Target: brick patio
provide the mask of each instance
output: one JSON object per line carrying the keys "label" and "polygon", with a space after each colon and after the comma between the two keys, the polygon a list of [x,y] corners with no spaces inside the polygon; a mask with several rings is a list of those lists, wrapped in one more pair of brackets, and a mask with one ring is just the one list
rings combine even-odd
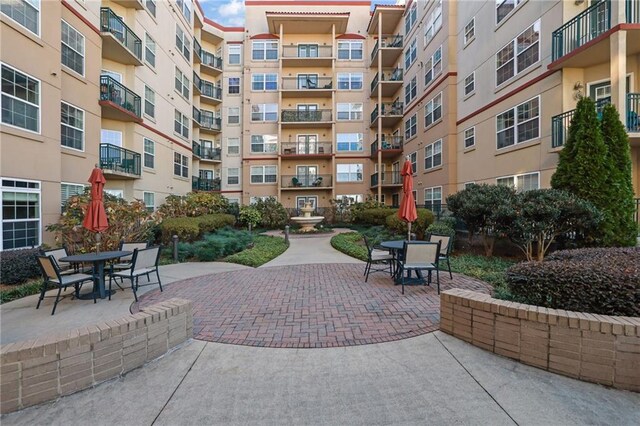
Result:
{"label": "brick patio", "polygon": [[[172,298],[181,298],[193,301],[194,337],[201,340],[241,345],[281,348],[315,348],[349,346],[385,342],[408,338],[435,331],[439,326],[439,299],[435,287],[417,286],[408,287],[403,296],[387,274],[379,273],[371,275],[365,284],[363,274],[364,266],[357,264],[315,264],[265,268],[208,275],[177,282],[166,287],[164,292],[154,290],[141,297],[139,303],[133,306],[132,311]],[[455,274],[452,281],[446,273],[441,273],[441,290],[459,288],[489,293],[489,286],[481,281]]]}

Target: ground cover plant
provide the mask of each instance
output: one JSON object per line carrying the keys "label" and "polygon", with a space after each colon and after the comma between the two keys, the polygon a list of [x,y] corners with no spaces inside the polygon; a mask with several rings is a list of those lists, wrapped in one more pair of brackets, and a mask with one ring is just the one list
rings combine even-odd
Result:
{"label": "ground cover plant", "polygon": [[205,234],[201,240],[190,243],[183,242],[178,244],[178,257],[181,262],[188,261],[196,261],[207,262],[214,261],[246,249],[253,241],[254,237],[249,231],[237,230],[227,227],[216,231]]}
{"label": "ground cover plant", "polygon": [[257,267],[266,263],[283,253],[288,247],[288,245],[283,238],[263,235],[255,235],[253,242],[253,246],[243,251],[229,256],[223,260],[227,262],[241,264],[246,266]]}

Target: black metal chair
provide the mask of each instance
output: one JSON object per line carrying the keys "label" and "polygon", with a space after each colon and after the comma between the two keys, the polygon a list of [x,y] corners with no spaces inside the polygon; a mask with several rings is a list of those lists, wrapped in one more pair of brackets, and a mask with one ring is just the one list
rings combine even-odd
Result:
{"label": "black metal chair", "polygon": [[[369,274],[373,272],[384,272],[388,270],[391,276],[393,275],[394,256],[387,250],[377,248],[372,244],[369,241],[366,236],[362,235],[367,249],[368,255],[364,273],[365,277],[365,282],[367,282]],[[379,265],[385,265],[382,267],[372,268],[372,266],[377,266]]]}
{"label": "black metal chair", "polygon": [[452,248],[453,242],[453,237],[446,235],[434,234],[430,234],[427,239],[428,241],[432,242],[436,242],[440,241],[441,245],[441,250],[440,254],[439,261],[444,262],[446,261],[449,274],[450,274],[450,279],[453,279],[452,274],[449,257]]}
{"label": "black metal chair", "polygon": [[412,241],[405,241],[403,251],[403,259],[399,261],[399,271],[402,288],[402,294],[404,294],[404,290],[406,274],[415,271],[417,276],[416,280],[420,280],[424,284],[424,277],[420,278],[420,274],[424,271],[428,272],[427,284],[430,285],[431,281],[431,275],[432,271],[436,271],[437,281],[437,291],[440,295],[439,270],[438,262],[440,255],[440,242]]}
{"label": "black metal chair", "polygon": [[[73,285],[75,289],[75,295],[78,296],[82,284],[87,281],[93,281],[95,286],[94,276],[80,273],[72,274],[62,275],[55,259],[52,255],[45,256],[40,254],[37,258],[43,275],[43,283],[38,303],[36,309],[38,309],[45,296],[48,284],[57,286],[58,290],[52,313],[54,315],[58,303],[60,299],[61,291],[69,286]],[[94,290],[93,294],[94,302],[96,304],[96,294]]]}
{"label": "black metal chair", "polygon": [[[134,294],[135,301],[138,302],[137,293],[139,285],[138,281],[140,276],[146,275],[148,281],[150,278],[150,274],[154,272],[156,273],[160,290],[163,291],[158,270],[161,246],[156,246],[143,249],[134,249],[131,265],[129,269],[119,271],[111,273],[109,279],[109,299],[111,299],[112,278],[119,277],[131,280],[131,287]],[[154,284],[156,282],[149,282],[143,286]]]}
{"label": "black metal chair", "polygon": [[67,275],[81,272],[84,273],[89,273],[92,271],[92,267],[82,267],[82,264],[61,262],[60,259],[70,255],[64,245],[63,247],[54,249],[44,250],[41,251],[41,254],[45,256],[52,256],[56,264],[61,275]]}

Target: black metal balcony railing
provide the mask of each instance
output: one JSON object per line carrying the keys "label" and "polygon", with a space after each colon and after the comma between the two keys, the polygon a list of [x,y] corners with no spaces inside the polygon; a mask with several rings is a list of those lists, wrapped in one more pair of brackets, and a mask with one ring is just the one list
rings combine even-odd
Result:
{"label": "black metal balcony railing", "polygon": [[402,185],[402,179],[399,171],[394,171],[388,172],[389,171],[382,173],[382,179],[379,178],[380,173],[375,173],[371,175],[371,187],[382,185]]}
{"label": "black metal balcony railing", "polygon": [[141,155],[133,151],[115,145],[104,143],[100,143],[100,167],[105,170],[132,175],[139,176],[141,175]]}
{"label": "black metal balcony railing", "polygon": [[206,160],[221,161],[221,148],[217,147],[206,147],[202,146],[200,150],[200,158]]}
{"label": "black metal balcony railing", "polygon": [[214,84],[205,80],[201,80],[200,89],[201,95],[210,98],[218,100],[222,100],[222,88],[217,86]]}
{"label": "black metal balcony railing", "polygon": [[211,179],[203,178],[195,176],[192,176],[192,190],[201,191],[220,191],[221,187],[220,179],[215,178]]}
{"label": "black metal balcony railing", "polygon": [[201,123],[202,119],[202,115],[200,110],[194,106],[192,108],[192,117],[195,122],[199,124]]}
{"label": "black metal balcony railing", "polygon": [[594,39],[611,28],[611,0],[603,0],[594,4],[563,25],[552,33],[552,60],[554,61],[580,47]]}
{"label": "black metal balcony railing", "polygon": [[221,118],[215,116],[213,112],[204,110],[200,110],[200,118],[199,123],[201,128],[220,131],[221,129]]}
{"label": "black metal balcony railing", "polygon": [[332,154],[332,142],[303,141],[298,142],[285,142],[281,143],[281,155],[313,155]]}
{"label": "black metal balcony railing", "polygon": [[332,175],[303,174],[299,174],[297,175],[285,175],[281,176],[281,184],[282,188],[326,188],[332,186]]}
{"label": "black metal balcony railing", "polygon": [[202,57],[202,49],[201,45],[195,37],[193,39],[193,47],[194,59],[199,58],[201,61]]}
{"label": "black metal balcony railing", "polygon": [[371,153],[373,154],[377,152],[379,148],[377,147],[380,145],[380,149],[384,151],[385,150],[401,150],[403,143],[403,137],[401,136],[387,135],[383,135],[382,139],[381,144],[379,144],[379,140],[377,137],[371,145]]}
{"label": "black metal balcony railing", "polygon": [[305,122],[330,122],[332,118],[331,110],[314,110],[310,111],[292,110],[284,109],[286,110],[282,110],[282,122],[286,123]]}
{"label": "black metal balcony railing", "polygon": [[383,71],[382,74],[376,73],[371,83],[370,88],[373,93],[375,88],[380,81],[387,82],[398,82],[403,83],[403,69],[398,67],[390,71],[386,71],[388,72]]}
{"label": "black metal balcony railing", "polygon": [[306,78],[300,77],[284,77],[282,80],[282,90],[308,90],[323,89],[327,90],[333,88],[332,83],[332,77],[324,77],[310,76]]}
{"label": "black metal balcony railing", "polygon": [[403,35],[391,35],[389,36],[383,36],[381,40],[377,40],[372,50],[371,57],[372,61],[380,48],[403,48]]}
{"label": "black metal balcony railing", "polygon": [[327,46],[305,45],[303,46],[283,46],[282,55],[283,59],[291,59],[300,58],[304,59],[325,58],[333,58],[333,46]]}
{"label": "black metal balcony railing", "polygon": [[377,119],[379,114],[382,116],[401,116],[403,113],[403,102],[395,102],[391,103],[382,103],[381,113],[378,103],[374,108],[371,114],[371,121],[372,123]]}
{"label": "black metal balcony railing", "polygon": [[122,19],[118,16],[109,8],[103,7],[100,11],[100,32],[110,32],[115,38],[141,61],[142,59],[142,43],[140,38],[126,25]]}
{"label": "black metal balcony railing", "polygon": [[205,65],[222,71],[223,66],[223,62],[222,58],[204,50],[201,50],[201,62]]}
{"label": "black metal balcony railing", "polygon": [[628,93],[627,96],[627,117],[626,119],[628,132],[640,132],[640,93]]}
{"label": "black metal balcony railing", "polygon": [[[568,131],[574,114],[576,110],[574,109],[552,117],[552,148],[557,148],[563,146],[568,136]],[[604,106],[611,103],[611,97],[607,97],[596,101],[596,112],[600,118]]]}
{"label": "black metal balcony railing", "polygon": [[202,80],[198,74],[194,71],[193,72],[193,84],[196,89],[201,92]]}
{"label": "black metal balcony railing", "polygon": [[100,78],[100,101],[110,101],[122,108],[135,114],[136,116],[141,117],[141,97],[111,77],[103,74]]}
{"label": "black metal balcony railing", "polygon": [[192,153],[194,157],[196,157],[200,158],[201,156],[201,146],[199,142],[193,141],[192,142]]}

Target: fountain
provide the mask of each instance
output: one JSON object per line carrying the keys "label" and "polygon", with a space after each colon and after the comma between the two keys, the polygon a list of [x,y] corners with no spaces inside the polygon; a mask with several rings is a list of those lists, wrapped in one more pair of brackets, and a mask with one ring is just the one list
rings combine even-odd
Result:
{"label": "fountain", "polygon": [[323,220],[324,220],[324,216],[310,216],[314,209],[311,205],[311,203],[305,203],[304,207],[300,209],[302,212],[302,216],[292,217],[290,219],[301,226],[299,232],[302,233],[314,232],[314,226]]}

